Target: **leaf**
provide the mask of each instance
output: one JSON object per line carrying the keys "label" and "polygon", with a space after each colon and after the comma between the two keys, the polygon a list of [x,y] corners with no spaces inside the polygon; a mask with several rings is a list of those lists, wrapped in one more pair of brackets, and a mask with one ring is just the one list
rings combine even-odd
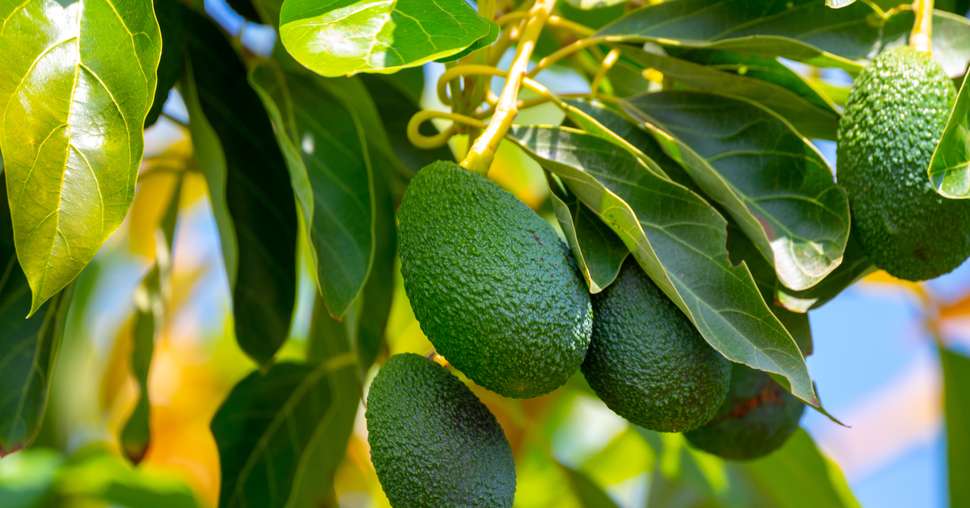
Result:
{"label": "leaf", "polygon": [[781,282],[788,287],[801,291],[814,286],[841,263],[850,228],[848,200],[845,191],[834,183],[831,171],[822,157],[810,142],[791,130],[788,124],[771,113],[749,103],[712,95],[687,92],[662,92],[642,95],[623,102],[625,111],[654,135],[666,153],[679,162],[701,188],[727,211],[775,268]]}
{"label": "leaf", "polygon": [[207,180],[222,244],[225,264],[232,292],[234,322],[237,341],[246,353],[260,364],[268,363],[288,336],[295,301],[297,225],[296,206],[284,158],[275,140],[272,127],[258,96],[248,85],[245,68],[225,37],[213,23],[184,8],[187,33],[191,34],[187,46],[187,77],[184,88],[197,160]]}
{"label": "leaf", "polygon": [[965,77],[956,101],[950,113],[944,132],[935,149],[928,170],[929,178],[937,192],[948,198],[957,199],[965,199],[970,198],[970,87],[968,83],[970,79],[970,74]]}
{"label": "leaf", "polygon": [[603,488],[598,485],[588,476],[583,472],[561,463],[559,463],[559,467],[564,473],[581,507],[588,508],[619,508],[619,506],[608,494]]}
{"label": "leaf", "polygon": [[9,201],[18,256],[32,291],[31,314],[75,278],[123,219],[131,201],[143,146],[143,125],[156,89],[156,71],[160,55],[160,33],[149,0],[132,0],[119,9],[112,0],[29,0],[22,2],[6,1],[0,5],[0,53],[5,57],[0,72],[0,149],[4,152]]}
{"label": "leaf", "polygon": [[[682,86],[687,88],[750,101],[772,111],[792,125],[806,137],[835,140],[840,116],[832,104],[823,102],[817,94],[809,98],[779,85],[751,77],[720,71],[710,67],[640,50],[629,50],[624,53],[633,61],[644,68],[653,68],[663,73],[665,80],[672,80],[675,86]],[[807,87],[800,79],[791,82]]]}
{"label": "leaf", "polygon": [[851,285],[866,275],[876,270],[867,257],[857,238],[850,233],[841,264],[821,281],[813,287],[803,291],[795,291],[779,286],[775,296],[780,305],[794,312],[805,313],[810,310],[818,308],[830,301]]}
{"label": "leaf", "polygon": [[567,4],[580,9],[589,10],[615,6],[615,5],[619,5],[627,2],[627,0],[564,0]]}
{"label": "leaf", "polygon": [[283,45],[296,60],[315,72],[324,76],[341,76],[364,72],[390,73],[403,68],[416,66],[459,53],[490,33],[490,22],[478,16],[464,0],[437,0],[430,2],[423,0],[330,0],[322,2],[315,0],[284,0],[280,15],[279,31]]}
{"label": "leaf", "polygon": [[579,269],[587,283],[592,294],[599,293],[614,281],[629,251],[620,239],[592,212],[578,201],[576,197],[564,189],[560,189],[555,185],[550,185],[553,189],[550,198],[556,216],[569,244]]}
{"label": "leaf", "polygon": [[[933,30],[932,37],[933,59],[941,64],[948,75],[954,79],[964,75],[970,62],[970,19],[952,13],[936,10],[933,17]],[[907,44],[909,35],[914,23],[914,14],[911,9],[897,10],[885,23],[880,47],[880,51],[893,47]]]}
{"label": "leaf", "polygon": [[471,45],[459,52],[449,56],[440,58],[435,61],[443,63],[456,61],[474,52],[492,45],[498,38],[501,32],[501,28],[494,22],[486,20],[489,26],[486,35],[476,41]]}
{"label": "leaf", "polygon": [[966,473],[970,468],[970,436],[965,429],[970,428],[970,394],[966,391],[970,383],[970,357],[945,347],[940,347],[940,354],[943,382],[943,402],[945,418],[947,455],[949,506],[955,508],[968,505],[970,501],[970,486],[966,481]]}
{"label": "leaf", "polygon": [[[30,289],[25,278],[17,266],[9,210],[5,204],[0,204],[0,457],[30,445],[39,432],[49,396],[55,360],[63,334],[65,316],[70,303],[69,290],[55,297],[28,319],[23,319],[31,305]],[[6,195],[4,183],[0,180],[0,199]]]}
{"label": "leaf", "polygon": [[726,224],[723,218],[701,198],[687,189],[647,169],[643,162],[602,138],[561,128],[521,127],[512,130],[509,136],[545,168],[563,180],[572,192],[618,234],[650,277],[688,317],[708,343],[730,360],[785,377],[793,394],[814,405],[818,405],[804,360],[794,340],[768,309],[746,266],[732,266],[726,251]]}
{"label": "leaf", "polygon": [[838,9],[848,6],[855,2],[855,0],[825,0],[826,6],[831,8]]}
{"label": "leaf", "polygon": [[753,2],[745,0],[680,0],[650,5],[634,11],[600,30],[597,35],[616,42],[653,42],[666,46],[730,50],[773,57],[780,56],[822,67],[839,67],[852,71],[861,70],[858,60],[873,56],[880,42],[881,28],[877,13],[863,1],[838,10],[831,9],[818,0],[804,0]]}
{"label": "leaf", "polygon": [[[219,507],[256,506],[285,506],[296,501],[299,506],[309,505],[315,494],[329,491],[335,461],[343,455],[359,400],[360,388],[356,359],[344,337],[334,336],[330,347],[340,349],[317,365],[285,362],[274,364],[266,372],[254,371],[235,386],[214,417],[211,426],[219,450],[222,482]],[[329,462],[328,469],[320,469],[321,461]],[[316,315],[321,317],[322,306],[318,305]],[[324,310],[322,318],[330,319]]]}
{"label": "leaf", "polygon": [[278,141],[288,165],[293,188],[302,211],[310,244],[315,277],[331,314],[336,317],[342,316],[361,291],[367,278],[374,255],[374,234],[373,169],[368,154],[366,131],[354,111],[331,90],[323,79],[309,74],[286,71],[273,61],[263,61],[252,69],[249,79],[269,114]]}
{"label": "leaf", "polygon": [[157,85],[152,105],[144,124],[146,128],[156,122],[162,111],[171,90],[182,76],[184,69],[184,61],[185,41],[184,26],[179,18],[181,10],[176,0],[155,0],[155,11],[162,37],[162,49],[157,74]]}

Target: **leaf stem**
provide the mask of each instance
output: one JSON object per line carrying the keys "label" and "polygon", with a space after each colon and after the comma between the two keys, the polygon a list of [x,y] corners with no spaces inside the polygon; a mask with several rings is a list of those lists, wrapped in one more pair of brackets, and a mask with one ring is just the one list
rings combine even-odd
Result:
{"label": "leaf stem", "polygon": [[932,27],[934,4],[934,0],[913,0],[913,6],[915,17],[915,22],[909,38],[909,45],[916,50],[928,53],[932,53]]}
{"label": "leaf stem", "polygon": [[483,132],[472,144],[468,153],[460,164],[469,170],[483,174],[487,173],[499,144],[510,127],[518,111],[518,93],[528,69],[529,62],[542,29],[555,6],[557,0],[536,0],[529,12],[529,16],[518,42],[516,54],[510,66],[505,84],[501,93],[494,115]]}

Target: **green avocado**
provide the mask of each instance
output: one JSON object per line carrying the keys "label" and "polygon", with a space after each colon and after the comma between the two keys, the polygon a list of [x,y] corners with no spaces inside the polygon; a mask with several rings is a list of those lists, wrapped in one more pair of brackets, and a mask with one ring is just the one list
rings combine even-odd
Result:
{"label": "green avocado", "polygon": [[941,66],[926,55],[906,46],[883,51],[856,79],[839,126],[837,156],[837,179],[848,191],[855,232],[872,263],[897,277],[910,280],[925,280],[952,271],[970,255],[970,202],[946,199],[935,192],[928,179],[927,170],[936,144],[942,134],[956,91]]}
{"label": "green avocado", "polygon": [[588,292],[568,249],[549,224],[516,198],[486,178],[448,162],[435,162],[420,170],[408,186],[399,211],[399,242],[404,285],[419,325],[441,355],[478,384],[507,397],[524,398],[546,394],[564,383],[580,367],[589,345],[593,314]]}
{"label": "green avocado", "polygon": [[370,386],[365,414],[372,461],[382,488],[394,507],[512,507],[516,480],[511,449],[501,428],[493,415],[463,383],[438,364],[421,356],[409,353],[392,356],[381,369]]}
{"label": "green avocado", "polygon": [[586,380],[608,407],[631,422],[656,431],[679,432],[698,427],[712,418],[727,394],[730,383],[731,363],[708,345],[686,317],[645,274],[634,260],[628,258],[615,282],[601,293],[593,296],[594,318],[592,341],[582,368]]}
{"label": "green avocado", "polygon": [[768,374],[734,363],[729,394],[713,419],[704,426],[684,434],[690,444],[696,448],[731,460],[749,460],[769,454],[782,446],[797,428],[805,407],[803,403],[779,385]]}

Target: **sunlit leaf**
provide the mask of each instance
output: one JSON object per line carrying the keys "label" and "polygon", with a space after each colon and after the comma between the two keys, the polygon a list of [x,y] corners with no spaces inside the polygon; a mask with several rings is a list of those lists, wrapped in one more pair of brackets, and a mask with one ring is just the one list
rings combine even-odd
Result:
{"label": "sunlit leaf", "polygon": [[178,4],[178,0],[155,0],[154,5],[162,39],[162,50],[157,73],[157,86],[151,108],[145,120],[145,126],[147,127],[155,123],[162,111],[171,90],[182,76],[184,68],[184,59],[185,41],[184,26],[179,17],[181,10]]}
{"label": "sunlit leaf", "polygon": [[488,35],[491,23],[479,16],[464,0],[438,0],[431,2],[423,0],[372,1],[364,0],[330,0],[323,2],[312,0],[284,0],[280,14],[280,36],[283,44],[295,59],[313,71],[325,76],[351,75],[360,72],[392,72],[456,54]]}
{"label": "sunlit leaf", "polygon": [[566,3],[575,7],[586,10],[595,9],[619,5],[627,2],[629,0],[565,0]]}
{"label": "sunlit leaf", "polygon": [[581,506],[585,508],[618,508],[617,504],[602,487],[598,485],[587,475],[583,472],[560,463],[560,467],[565,473],[569,485],[573,491]]}
{"label": "sunlit leaf", "polygon": [[637,120],[657,138],[666,153],[679,162],[706,194],[722,205],[775,268],[784,286],[799,290],[811,288],[840,264],[849,234],[849,207],[845,191],[835,184],[832,173],[822,156],[809,141],[792,131],[788,124],[771,113],[749,103],[713,95],[684,92],[663,92],[631,98],[623,103],[625,111]]}
{"label": "sunlit leaf", "polygon": [[618,234],[650,277],[691,320],[705,339],[728,359],[786,377],[794,395],[814,405],[818,404],[801,352],[791,336],[769,310],[747,268],[731,265],[726,249],[726,222],[711,206],[691,191],[647,169],[643,162],[602,138],[561,128],[521,127],[511,131],[510,137],[526,150],[545,168],[563,180],[572,192]]}
{"label": "sunlit leaf", "polygon": [[127,0],[117,7],[113,1],[81,0],[30,0],[22,2],[6,0],[0,3],[0,55],[5,55],[0,71],[0,147],[4,154],[9,201],[18,256],[33,293],[30,311],[35,313],[43,303],[73,280],[123,219],[131,202],[143,146],[143,125],[154,95],[161,40],[150,0]]}
{"label": "sunlit leaf", "polygon": [[937,191],[945,197],[963,199],[970,198],[970,84],[970,73],[964,80],[955,104],[951,111],[943,134],[934,151],[928,170],[929,177]]}
{"label": "sunlit leaf", "polygon": [[373,190],[374,170],[368,156],[367,133],[354,111],[332,91],[323,78],[311,74],[288,71],[272,61],[264,61],[251,70],[250,80],[269,113],[277,139],[286,159],[297,200],[303,212],[304,221],[310,241],[314,273],[328,307],[334,316],[341,317],[361,291],[369,273],[374,253],[374,213]]}
{"label": "sunlit leaf", "polygon": [[840,294],[844,290],[876,269],[869,260],[857,238],[850,233],[841,264],[817,284],[811,288],[801,291],[796,291],[780,286],[777,289],[775,297],[779,304],[794,312],[805,313],[827,303]]}
{"label": "sunlit leaf", "polygon": [[953,508],[967,506],[970,501],[970,485],[966,480],[966,472],[970,470],[970,435],[965,430],[970,427],[970,393],[966,390],[970,383],[970,357],[942,346],[939,350],[943,376],[943,400],[946,428],[949,506]]}
{"label": "sunlit leaf", "polygon": [[189,36],[187,77],[184,89],[197,161],[207,180],[222,245],[223,255],[232,291],[233,316],[237,341],[248,355],[261,364],[267,363],[287,338],[295,302],[296,276],[297,212],[285,160],[274,137],[272,127],[258,96],[250,87],[246,79],[246,70],[226,38],[213,23],[183,8]]}

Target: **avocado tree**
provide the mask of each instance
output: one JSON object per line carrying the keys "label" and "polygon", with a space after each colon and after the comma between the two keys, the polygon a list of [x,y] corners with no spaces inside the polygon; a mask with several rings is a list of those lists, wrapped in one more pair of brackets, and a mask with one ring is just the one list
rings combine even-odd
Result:
{"label": "avocado tree", "polygon": [[[0,350],[0,506],[61,506],[83,501],[123,506],[621,506],[857,506],[840,470],[798,425],[809,410],[844,425],[825,405],[805,363],[814,352],[808,314],[871,272],[916,282],[949,273],[970,256],[970,24],[967,1],[679,0],[233,0],[228,6],[193,0],[0,0]],[[166,352],[186,301],[186,251],[211,238],[220,289],[226,288],[228,350],[206,375],[230,379],[211,408],[194,407],[213,457],[208,481],[186,482],[159,469],[168,420],[158,410],[200,387],[183,378],[157,402],[153,381],[172,365]],[[926,297],[927,328],[938,340],[944,378],[953,507],[970,502],[970,490],[958,480],[970,452],[965,433],[970,402],[959,390],[970,361],[943,341],[945,310]],[[575,409],[589,403],[620,425],[594,454],[556,441],[565,426],[600,435]],[[96,399],[102,410],[90,425],[49,401],[59,389],[66,406]],[[111,351],[99,373],[77,355],[91,341]],[[182,234],[197,212],[213,225],[199,240]],[[193,311],[213,328],[221,324],[221,309],[202,303]],[[80,393],[86,378],[103,376],[96,398]],[[836,164],[822,156],[835,142]],[[649,487],[630,495],[633,480]]]}

